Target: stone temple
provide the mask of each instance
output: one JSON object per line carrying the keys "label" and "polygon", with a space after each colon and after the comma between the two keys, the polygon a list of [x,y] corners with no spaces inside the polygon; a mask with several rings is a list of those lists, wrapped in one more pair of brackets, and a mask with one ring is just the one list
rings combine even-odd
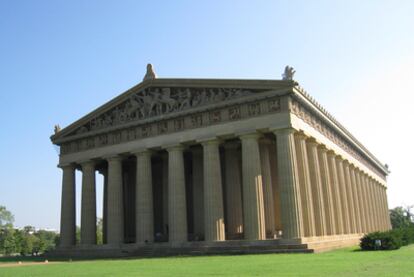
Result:
{"label": "stone temple", "polygon": [[[116,256],[221,253],[292,252],[306,252],[321,251],[357,244],[364,233],[390,229],[386,191],[387,166],[379,162],[364,146],[293,80],[294,69],[286,67],[282,80],[186,79],[157,78],[150,65],[143,81],[62,130],[57,125],[51,141],[60,147],[59,166],[62,170],[61,244],[52,254],[62,256]],[[76,243],[75,170],[82,172],[81,197],[81,242]],[[103,236],[103,244],[96,245],[96,188],[103,187]],[[96,184],[96,173],[103,174],[104,184]]]}

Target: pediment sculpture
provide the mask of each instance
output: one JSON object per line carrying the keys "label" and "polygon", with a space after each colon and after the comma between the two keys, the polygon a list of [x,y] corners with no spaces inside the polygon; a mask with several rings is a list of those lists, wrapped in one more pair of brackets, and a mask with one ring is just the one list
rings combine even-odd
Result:
{"label": "pediment sculpture", "polygon": [[86,133],[86,132],[109,127],[129,122],[186,110],[192,108],[221,102],[240,97],[246,96],[252,94],[252,90],[241,89],[237,88],[177,88],[161,87],[163,88],[152,87],[140,91],[131,95],[123,102],[114,108],[96,117],[86,124],[82,126],[75,131],[76,134]]}

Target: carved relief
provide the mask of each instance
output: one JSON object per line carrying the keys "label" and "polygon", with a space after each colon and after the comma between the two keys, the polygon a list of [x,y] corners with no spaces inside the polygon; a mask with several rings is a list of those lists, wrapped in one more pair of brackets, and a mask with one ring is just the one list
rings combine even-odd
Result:
{"label": "carved relief", "polygon": [[273,99],[268,101],[268,110],[271,112],[275,112],[280,111],[280,99]]}
{"label": "carved relief", "polygon": [[228,109],[229,119],[232,120],[236,120],[241,118],[241,116],[240,107],[236,106],[237,107],[232,107]]}
{"label": "carved relief", "polygon": [[191,125],[193,126],[190,126],[194,128],[201,127],[203,125],[202,114],[198,114],[196,115],[192,115],[191,118]]}
{"label": "carved relief", "polygon": [[337,145],[356,159],[365,165],[380,176],[385,176],[366,159],[348,142],[329,126],[326,124],[309,110],[303,106],[296,100],[292,100],[291,105],[291,112],[296,115],[304,121],[322,134],[328,138]]}
{"label": "carved relief", "polygon": [[260,114],[260,103],[253,103],[248,105],[248,110],[249,116],[255,116]]}
{"label": "carved relief", "polygon": [[219,110],[217,111],[213,111],[209,113],[210,124],[211,123],[216,123],[221,121],[221,111]]}
{"label": "carved relief", "polygon": [[[254,103],[239,104],[232,106],[208,112],[193,114],[170,120],[166,120],[134,127],[130,127],[126,129],[113,131],[104,134],[96,135],[95,143],[82,146],[82,143],[85,139],[70,142],[62,144],[62,154],[72,153],[88,149],[121,143],[127,141],[159,135],[173,131],[179,131],[202,127],[207,125],[230,120],[237,120],[254,115],[258,115],[267,112],[275,113],[280,112],[280,98],[274,98],[272,99],[260,100]],[[249,112],[246,115],[241,113],[244,108]],[[261,110],[261,107],[269,107],[267,109]],[[224,116],[226,112],[229,116]],[[204,122],[205,118],[209,122]],[[171,127],[169,124],[171,120]]]}
{"label": "carved relief", "polygon": [[93,119],[88,123],[76,130],[74,134],[82,134],[91,131],[122,124],[132,121],[158,116],[185,110],[196,107],[220,102],[253,94],[252,90],[225,88],[147,88],[132,95],[125,101],[111,110]]}

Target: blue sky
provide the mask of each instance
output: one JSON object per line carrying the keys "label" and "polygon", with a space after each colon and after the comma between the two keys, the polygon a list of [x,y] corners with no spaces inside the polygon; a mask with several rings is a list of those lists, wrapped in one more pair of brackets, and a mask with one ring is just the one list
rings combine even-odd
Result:
{"label": "blue sky", "polygon": [[[383,162],[389,164],[392,172],[389,178],[389,202],[391,207],[403,204],[414,204],[414,186],[411,175],[414,152],[412,145],[414,112],[412,106],[414,90],[414,2],[410,1],[163,1],[0,1],[0,205],[4,205],[15,214],[17,226],[32,225],[38,227],[59,229],[61,171],[56,167],[58,156],[49,139],[54,124],[67,125],[139,82],[145,73],[146,63],[152,62],[159,77],[244,78],[279,79],[285,65],[290,64],[298,71],[294,78],[322,104]],[[98,187],[98,199],[102,193]]]}

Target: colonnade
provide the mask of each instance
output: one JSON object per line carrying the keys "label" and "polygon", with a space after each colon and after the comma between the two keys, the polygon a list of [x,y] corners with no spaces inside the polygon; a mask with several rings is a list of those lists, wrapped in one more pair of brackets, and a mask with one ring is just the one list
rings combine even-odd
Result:
{"label": "colonnade", "polygon": [[[223,241],[227,239],[264,240],[281,234],[284,239],[366,233],[376,230],[385,230],[390,228],[385,187],[369,175],[336,153],[294,129],[281,129],[269,134],[254,133],[242,134],[228,142],[215,138],[199,141],[196,147],[187,148],[180,144],[164,147],[168,156],[163,163],[161,175],[169,176],[162,181],[163,193],[162,198],[167,204],[162,206],[163,222],[168,224],[168,239],[171,244],[188,241],[188,192],[186,188],[185,151],[191,151],[192,173],[192,228],[194,233],[202,234],[205,241]],[[61,246],[75,246],[76,215],[75,200],[75,168],[82,170],[81,228],[81,244],[88,245],[96,244],[96,183],[95,178],[96,160],[89,160],[59,166],[63,169],[61,223]],[[136,158],[135,202],[135,243],[140,244],[152,243],[154,239],[154,207],[153,174],[151,157],[158,153],[147,149],[142,149],[129,153]],[[124,243],[124,212],[122,182],[122,162],[125,156],[114,155],[100,158],[106,165],[105,171],[104,234],[106,244],[117,245]]]}

